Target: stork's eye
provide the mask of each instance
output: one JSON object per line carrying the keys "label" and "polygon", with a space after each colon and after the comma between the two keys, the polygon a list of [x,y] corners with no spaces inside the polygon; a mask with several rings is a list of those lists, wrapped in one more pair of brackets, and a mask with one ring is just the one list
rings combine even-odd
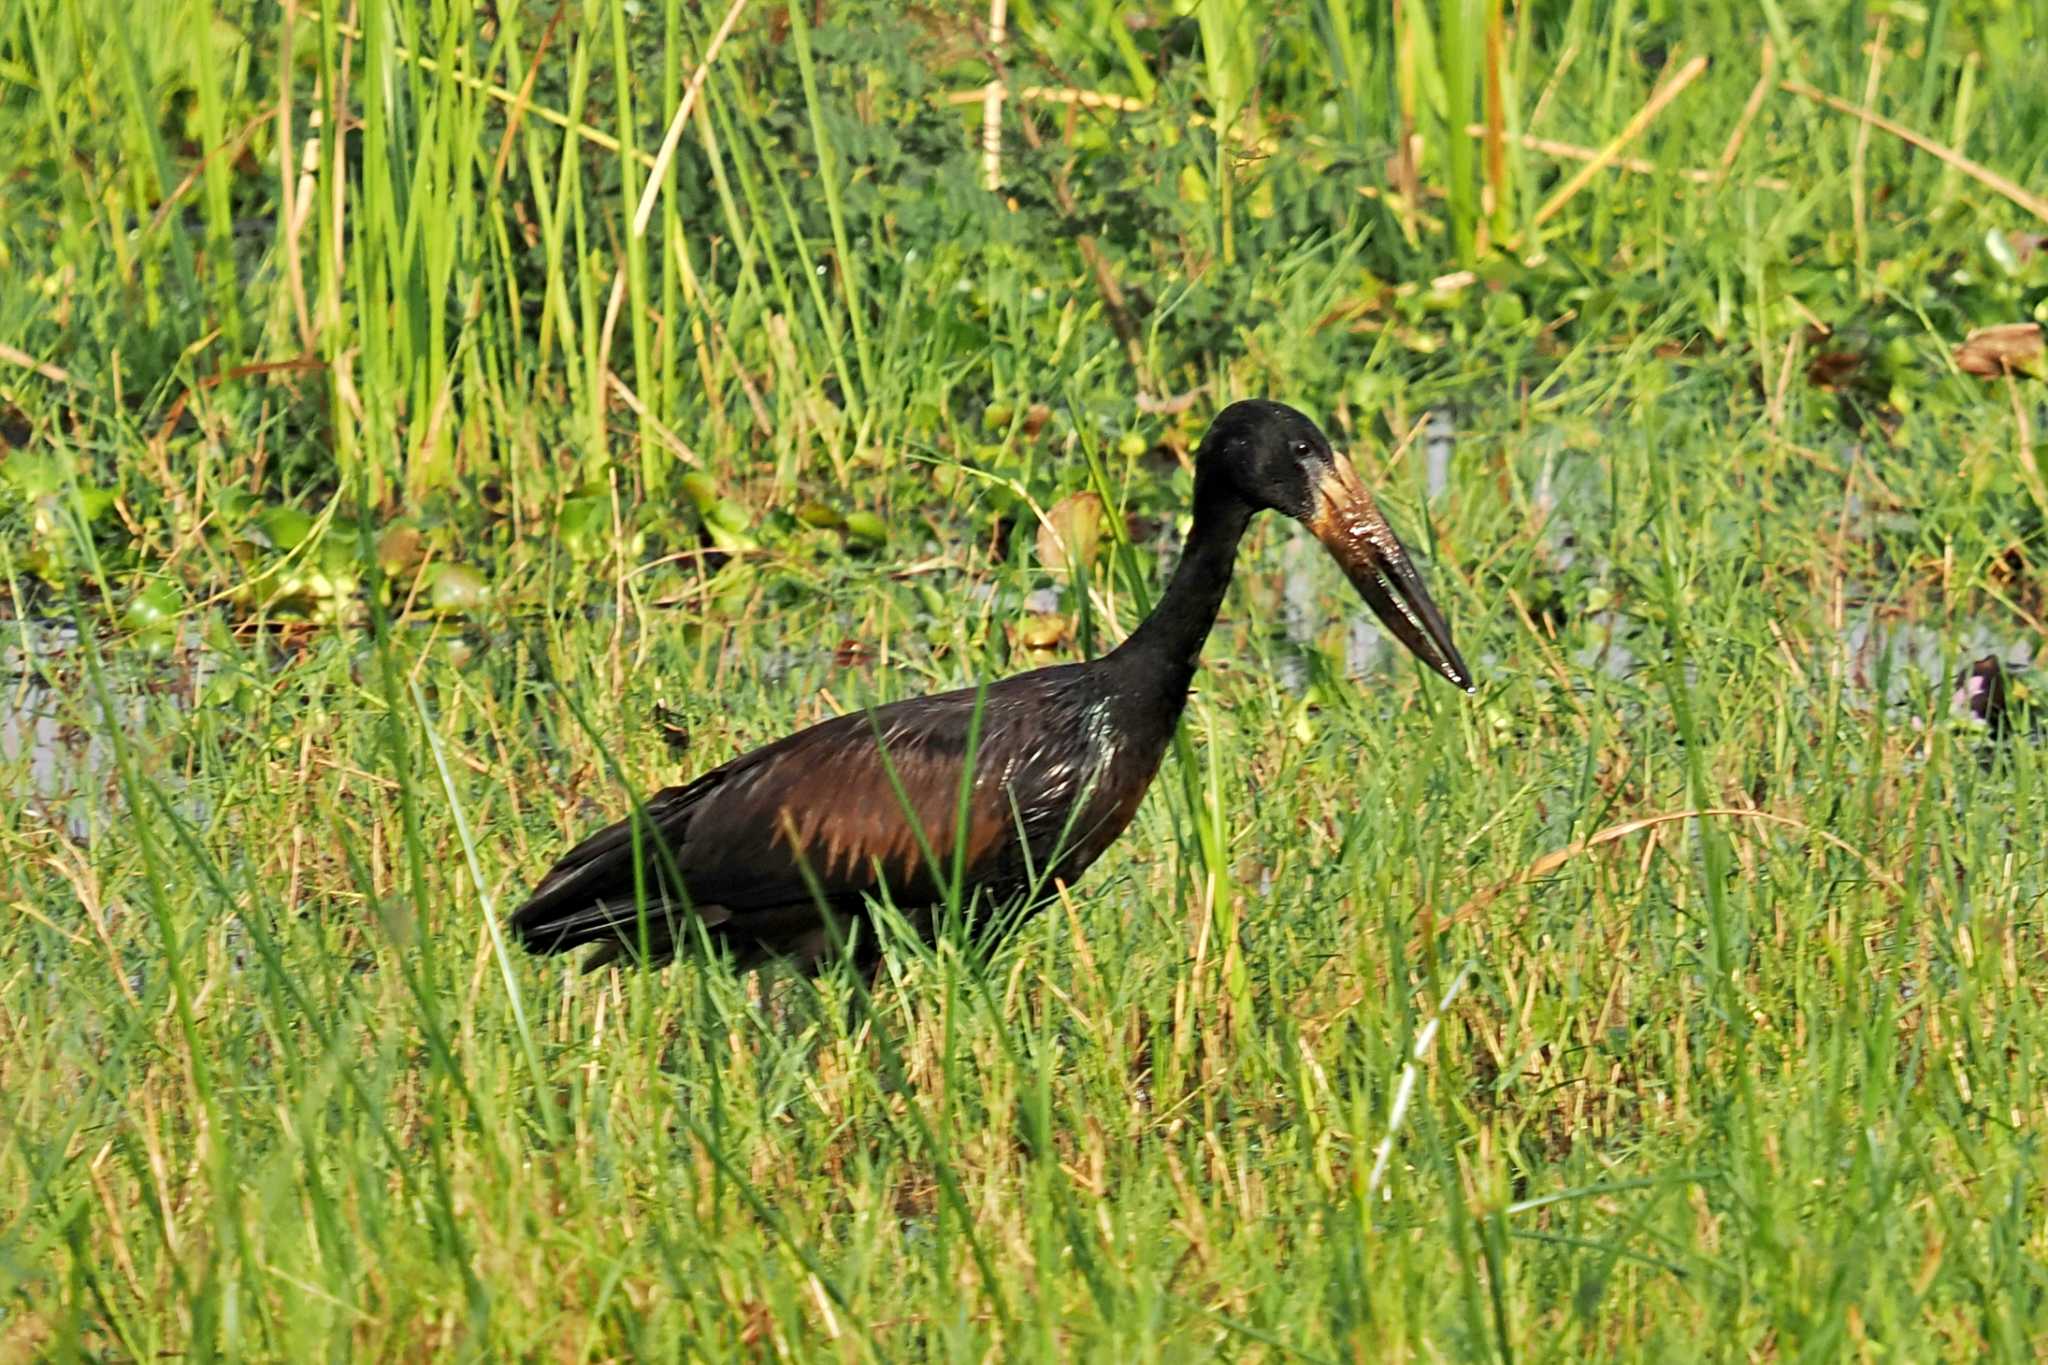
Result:
{"label": "stork's eye", "polygon": [[1297,439],[1292,442],[1292,453],[1297,457],[1306,458],[1311,452],[1311,448],[1308,442]]}

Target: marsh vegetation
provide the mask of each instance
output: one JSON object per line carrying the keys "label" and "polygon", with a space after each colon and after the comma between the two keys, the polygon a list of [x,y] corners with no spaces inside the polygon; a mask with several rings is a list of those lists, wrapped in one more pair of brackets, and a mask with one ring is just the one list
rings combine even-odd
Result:
{"label": "marsh vegetation", "polygon": [[[2048,11],[2026,3],[1207,3],[1142,11],[1092,0],[1013,0],[999,42],[981,9],[637,3],[135,5],[27,0],[0,10],[0,559],[7,585],[0,778],[0,1356],[105,1358],[1590,1359],[2038,1359],[2048,1347],[2048,920],[2037,672],[2045,632],[2042,321],[2048,320]],[[1465,699],[1386,646],[1320,553],[1277,519],[1254,529],[1175,751],[1129,833],[1088,877],[992,956],[896,942],[872,1012],[847,992],[703,965],[585,975],[508,950],[496,918],[566,843],[646,791],[832,712],[1104,650],[1142,614],[1186,524],[1189,444],[1228,399],[1262,393],[1311,410],[1358,463],[1416,552],[1481,686]]]}

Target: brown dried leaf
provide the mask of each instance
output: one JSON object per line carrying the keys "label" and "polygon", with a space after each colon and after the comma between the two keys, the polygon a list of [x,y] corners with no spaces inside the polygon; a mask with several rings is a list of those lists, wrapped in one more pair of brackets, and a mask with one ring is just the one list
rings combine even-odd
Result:
{"label": "brown dried leaf", "polygon": [[2027,322],[2001,325],[1973,330],[1954,353],[1956,364],[1967,373],[1994,378],[2010,372],[2033,371],[2042,359],[2044,351],[2043,331],[2039,324]]}
{"label": "brown dried leaf", "polygon": [[393,522],[383,530],[376,543],[375,552],[380,566],[387,577],[396,578],[409,575],[417,569],[426,556],[425,540],[418,528],[406,522]]}
{"label": "brown dried leaf", "polygon": [[1816,352],[1811,358],[1806,369],[1806,377],[1810,383],[1824,390],[1838,389],[1857,376],[1866,364],[1867,357],[1860,352],[1841,350]]}
{"label": "brown dried leaf", "polygon": [[1071,494],[1055,503],[1047,512],[1036,538],[1036,555],[1041,565],[1058,580],[1065,582],[1071,567],[1091,568],[1099,553],[1102,530],[1103,501],[1095,492],[1084,491]]}

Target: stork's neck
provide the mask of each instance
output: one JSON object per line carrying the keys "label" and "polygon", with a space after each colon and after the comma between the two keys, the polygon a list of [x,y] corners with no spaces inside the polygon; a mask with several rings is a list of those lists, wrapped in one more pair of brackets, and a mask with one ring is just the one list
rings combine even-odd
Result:
{"label": "stork's neck", "polygon": [[1176,702],[1183,700],[1231,579],[1239,543],[1253,512],[1237,495],[1218,487],[1198,485],[1193,524],[1176,569],[1155,608],[1116,652],[1116,657]]}

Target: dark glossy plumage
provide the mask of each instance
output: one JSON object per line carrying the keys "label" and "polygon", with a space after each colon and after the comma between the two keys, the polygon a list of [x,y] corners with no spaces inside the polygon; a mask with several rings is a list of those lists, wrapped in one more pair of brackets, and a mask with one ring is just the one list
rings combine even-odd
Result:
{"label": "dark glossy plumage", "polygon": [[[956,854],[959,794],[977,703],[977,689],[963,689],[842,715],[758,749],[643,803],[651,828],[675,856],[672,870],[657,856],[646,858],[649,951],[657,961],[672,957],[689,920],[674,885],[678,873],[705,931],[746,966],[772,956],[810,966],[831,953],[885,878],[894,902],[914,916],[942,902]],[[1128,824],[1159,763],[1172,724],[1141,714],[1109,670],[1070,664],[1009,678],[982,691],[977,776],[969,796],[963,885],[999,902],[1012,900],[1049,875],[1070,882],[1095,861]],[[591,837],[562,858],[514,918],[513,930],[528,947],[548,951],[618,941],[622,927],[637,952],[635,869],[630,825],[623,821]],[[819,917],[820,900],[841,919],[829,928]],[[904,816],[906,798],[929,848]]]}
{"label": "dark glossy plumage", "polygon": [[1301,519],[1323,540],[1394,633],[1453,682],[1467,684],[1466,672],[1435,607],[1352,471],[1307,418],[1276,403],[1240,403],[1222,413],[1198,454],[1195,521],[1179,566],[1154,612],[1120,647],[1099,659],[840,716],[758,749],[645,801],[643,825],[627,819],[592,836],[560,859],[509,922],[520,943],[541,953],[601,944],[600,961],[622,953],[663,963],[701,938],[749,966],[775,957],[812,970],[850,940],[858,958],[872,964],[875,935],[859,921],[881,887],[928,934],[954,868],[962,777],[974,752],[962,871],[963,898],[982,906],[1028,903],[1033,893],[1079,877],[1130,823],[1177,725],[1202,646],[1228,585],[1239,539],[1255,511],[1273,507]]}

